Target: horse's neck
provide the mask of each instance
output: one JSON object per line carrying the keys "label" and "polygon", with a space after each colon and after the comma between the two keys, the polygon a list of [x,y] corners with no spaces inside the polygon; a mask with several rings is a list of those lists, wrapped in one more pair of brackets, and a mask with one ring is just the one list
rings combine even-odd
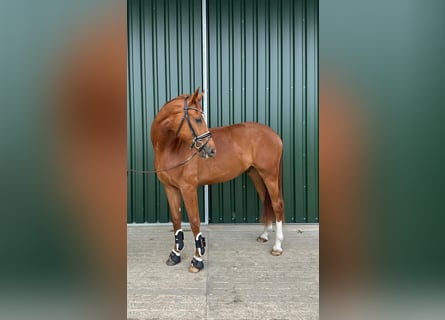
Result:
{"label": "horse's neck", "polygon": [[155,149],[163,148],[171,142],[174,137],[174,135],[169,128],[162,125],[162,123],[157,122],[153,122],[152,127],[152,142],[154,147],[156,147]]}
{"label": "horse's neck", "polygon": [[168,147],[172,145],[176,139],[175,130],[171,125],[170,116],[168,112],[162,112],[166,110],[161,110],[157,115],[153,121],[151,130],[152,134],[152,143],[155,150],[159,152],[168,149]]}

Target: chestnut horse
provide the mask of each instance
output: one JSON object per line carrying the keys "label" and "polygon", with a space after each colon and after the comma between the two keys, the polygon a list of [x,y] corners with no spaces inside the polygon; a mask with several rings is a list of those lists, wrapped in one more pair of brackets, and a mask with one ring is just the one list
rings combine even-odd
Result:
{"label": "chestnut horse", "polygon": [[167,197],[174,229],[175,243],[167,261],[167,265],[175,265],[181,261],[180,253],[184,245],[184,236],[181,226],[181,196],[184,202],[195,241],[195,253],[189,268],[189,272],[198,272],[204,267],[202,257],[205,252],[205,240],[200,231],[200,217],[199,212],[197,186],[225,182],[238,176],[245,172],[250,176],[263,204],[262,220],[265,224],[264,231],[256,240],[266,243],[274,217],[276,221],[276,239],[271,254],[277,256],[282,254],[283,233],[282,229],[284,206],[282,194],[282,142],[279,136],[270,128],[262,124],[250,122],[208,129],[202,114],[201,100],[204,92],[199,93],[199,88],[191,95],[182,95],[166,103],[155,117],[151,129],[151,139],[154,150],[154,164],[159,180],[163,183]]}

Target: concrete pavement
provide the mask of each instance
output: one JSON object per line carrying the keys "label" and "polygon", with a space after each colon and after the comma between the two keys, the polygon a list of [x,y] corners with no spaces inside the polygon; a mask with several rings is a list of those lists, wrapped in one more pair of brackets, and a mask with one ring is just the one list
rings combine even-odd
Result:
{"label": "concrete pavement", "polygon": [[242,225],[234,224],[213,224],[202,227],[202,233],[206,238],[207,246],[204,260],[205,268],[196,274],[189,273],[187,269],[194,252],[193,235],[188,227],[184,225],[185,244],[180,265],[169,267],[165,263],[174,243],[172,227],[167,225],[142,226],[128,225],[127,272],[127,319],[135,320],[156,319],[188,319],[193,320],[206,319],[210,320],[229,319],[279,319],[300,320],[319,319],[319,227],[315,224],[284,224],[283,256],[275,257],[270,254],[275,238],[274,231],[269,236],[270,240],[266,243],[259,243],[255,240],[264,228],[259,224]]}

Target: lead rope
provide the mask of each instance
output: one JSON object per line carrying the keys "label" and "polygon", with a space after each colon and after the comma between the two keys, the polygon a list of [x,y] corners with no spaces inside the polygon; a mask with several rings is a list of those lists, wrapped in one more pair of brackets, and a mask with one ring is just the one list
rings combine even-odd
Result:
{"label": "lead rope", "polygon": [[196,151],[183,161],[177,164],[172,167],[166,169],[152,170],[139,170],[131,169],[127,170],[127,175],[128,177],[128,173],[150,174],[152,174],[161,172],[165,172],[179,167],[184,165],[192,159],[198,152]]}

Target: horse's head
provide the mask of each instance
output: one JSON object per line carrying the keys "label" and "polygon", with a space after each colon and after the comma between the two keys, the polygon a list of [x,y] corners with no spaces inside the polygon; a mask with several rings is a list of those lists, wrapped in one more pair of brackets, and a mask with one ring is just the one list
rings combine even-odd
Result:
{"label": "horse's head", "polygon": [[216,153],[216,148],[210,132],[205,121],[201,104],[201,100],[205,92],[199,93],[199,86],[191,96],[185,95],[183,101],[183,108],[182,117],[179,122],[176,132],[176,136],[181,140],[189,142],[191,148],[195,148],[199,153],[202,158],[214,157]]}

